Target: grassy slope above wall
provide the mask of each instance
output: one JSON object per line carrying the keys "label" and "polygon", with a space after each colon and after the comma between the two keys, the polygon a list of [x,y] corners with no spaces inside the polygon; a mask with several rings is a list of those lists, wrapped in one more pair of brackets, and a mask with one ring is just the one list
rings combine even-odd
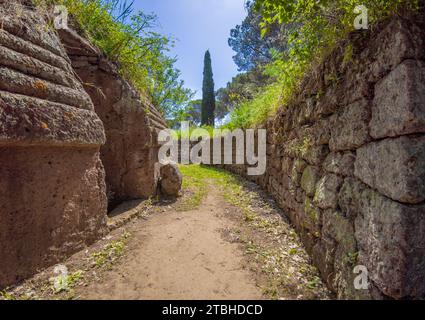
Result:
{"label": "grassy slope above wall", "polygon": [[[269,24],[276,22],[301,26],[290,31],[289,40],[289,51],[275,56],[275,61],[267,66],[264,72],[274,78],[275,82],[259,94],[252,100],[248,100],[242,103],[230,114],[230,122],[225,126],[232,129],[237,128],[247,128],[254,127],[262,123],[276,112],[281,106],[289,104],[295,93],[299,91],[301,82],[313,67],[321,64],[325,58],[339,43],[343,39],[347,38],[348,34],[355,30],[354,22],[359,13],[354,10],[359,2],[351,0],[321,1],[319,6],[316,0],[301,0],[297,2],[291,2],[279,0],[257,0],[256,5],[263,15],[263,26],[266,31]],[[393,15],[402,14],[406,11],[419,9],[420,0],[372,0],[367,2],[369,30],[360,30],[366,34],[378,23]],[[343,57],[348,63],[351,58],[352,52],[348,49]]]}

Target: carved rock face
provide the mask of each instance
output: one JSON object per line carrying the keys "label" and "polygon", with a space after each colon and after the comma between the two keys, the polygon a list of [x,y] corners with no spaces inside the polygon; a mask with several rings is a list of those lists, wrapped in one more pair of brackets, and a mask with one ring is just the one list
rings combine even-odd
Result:
{"label": "carved rock face", "polygon": [[75,77],[65,51],[55,31],[50,28],[41,14],[26,0],[22,5],[17,1],[0,1],[0,99],[0,288],[30,276],[40,269],[58,262],[102,237],[106,231],[106,210],[107,205],[103,166],[99,157],[100,146],[106,141],[102,123],[94,111],[94,106],[80,83]]}
{"label": "carved rock face", "polygon": [[101,159],[105,167],[109,202],[113,206],[123,201],[149,197],[155,195],[158,189],[159,173],[158,153],[159,147],[157,140],[157,135],[159,131],[166,128],[166,123],[157,109],[146,99],[133,88],[131,84],[120,76],[116,66],[104,58],[98,49],[93,46],[72,30],[61,30],[60,35],[75,71],[83,82],[85,89],[93,102],[95,111],[104,124],[106,136],[106,142],[101,149]]}

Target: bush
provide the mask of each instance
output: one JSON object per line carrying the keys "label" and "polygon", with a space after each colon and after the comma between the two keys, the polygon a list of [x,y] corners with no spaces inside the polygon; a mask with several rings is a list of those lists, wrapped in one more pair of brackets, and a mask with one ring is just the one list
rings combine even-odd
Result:
{"label": "bush", "polygon": [[118,64],[121,75],[132,83],[141,93],[149,96],[155,105],[159,106],[165,115],[171,115],[175,109],[188,102],[192,96],[192,92],[184,87],[184,83],[180,79],[180,71],[174,67],[175,61],[166,55],[173,43],[170,39],[154,31],[158,18],[154,15],[141,12],[133,14],[132,4],[122,0],[37,0],[36,4],[40,6],[62,5],[66,6],[71,17],[75,28],[81,32],[94,44],[101,49],[108,58]]}

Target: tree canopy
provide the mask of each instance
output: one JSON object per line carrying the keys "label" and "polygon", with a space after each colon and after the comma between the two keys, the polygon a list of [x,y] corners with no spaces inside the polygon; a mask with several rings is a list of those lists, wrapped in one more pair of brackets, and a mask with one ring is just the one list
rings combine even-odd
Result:
{"label": "tree canopy", "polygon": [[260,25],[262,21],[262,14],[254,9],[254,2],[248,0],[245,5],[248,14],[242,23],[231,30],[229,39],[228,40],[229,46],[237,53],[233,58],[240,71],[250,71],[260,65],[263,65],[271,62],[273,57],[272,52],[275,51],[281,52],[285,50],[287,42],[285,38],[286,36],[286,26],[275,22],[268,30],[266,38],[262,36],[262,29]]}
{"label": "tree canopy", "polygon": [[202,112],[201,125],[210,126],[215,126],[215,109],[216,105],[215,98],[214,84],[212,66],[211,55],[208,49],[205,54],[204,61],[203,84]]}

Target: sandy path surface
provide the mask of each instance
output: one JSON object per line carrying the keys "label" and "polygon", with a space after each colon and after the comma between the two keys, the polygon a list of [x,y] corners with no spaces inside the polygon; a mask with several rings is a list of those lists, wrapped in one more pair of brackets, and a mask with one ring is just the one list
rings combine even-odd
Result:
{"label": "sandy path surface", "polygon": [[236,223],[226,217],[224,209],[226,205],[223,198],[215,190],[211,190],[199,209],[185,212],[178,212],[171,210],[153,215],[147,220],[139,220],[131,229],[132,236],[129,245],[129,252],[118,265],[108,272],[102,282],[91,284],[79,292],[80,299],[235,299],[263,299],[261,291],[255,284],[255,278],[249,271],[244,268],[242,250],[238,244],[233,244],[224,240],[222,236],[222,230]]}

